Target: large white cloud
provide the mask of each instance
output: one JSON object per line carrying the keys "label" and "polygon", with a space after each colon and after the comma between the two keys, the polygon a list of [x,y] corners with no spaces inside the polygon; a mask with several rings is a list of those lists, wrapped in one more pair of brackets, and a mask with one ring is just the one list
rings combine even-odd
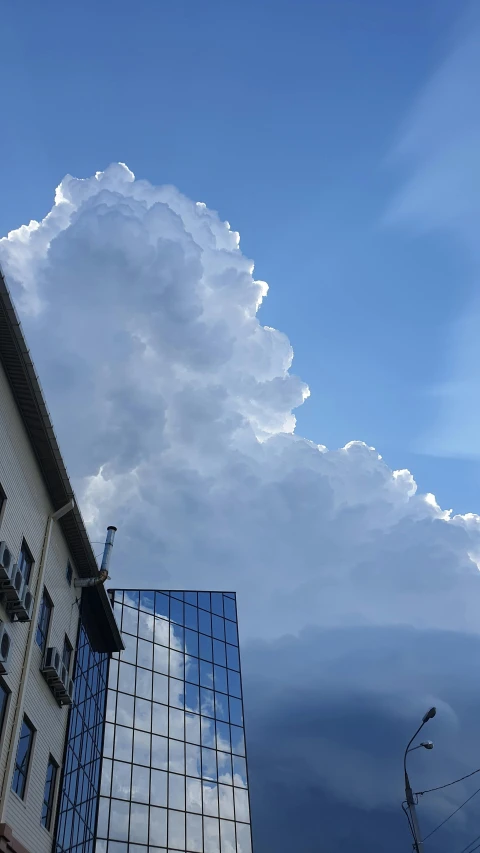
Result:
{"label": "large white cloud", "polygon": [[480,522],[477,516],[454,516],[440,509],[432,496],[419,495],[409,471],[390,471],[376,451],[357,441],[332,452],[296,435],[293,410],[304,401],[309,389],[291,373],[292,351],[285,334],[259,324],[256,314],[268,287],[253,277],[253,264],[240,252],[238,235],[203,204],[191,202],[172,187],[157,187],[136,179],[126,166],[117,164],[85,181],[66,176],[57,190],[53,209],[44,220],[16,230],[0,241],[0,257],[19,305],[60,440],[95,540],[108,521],[120,526],[113,568],[115,585],[233,588],[240,594],[244,634],[271,636],[298,630],[305,625],[394,624],[477,630],[480,595]]}

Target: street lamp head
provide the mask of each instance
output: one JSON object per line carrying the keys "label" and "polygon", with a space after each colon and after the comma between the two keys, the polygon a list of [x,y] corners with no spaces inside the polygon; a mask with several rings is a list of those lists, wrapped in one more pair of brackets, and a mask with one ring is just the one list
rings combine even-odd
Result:
{"label": "street lamp head", "polygon": [[423,723],[425,723],[434,717],[435,717],[436,713],[436,707],[433,707],[429,709],[429,711],[424,715],[423,719]]}
{"label": "street lamp head", "polygon": [[431,741],[425,741],[420,744],[420,745],[426,749],[430,750],[434,748],[434,743]]}

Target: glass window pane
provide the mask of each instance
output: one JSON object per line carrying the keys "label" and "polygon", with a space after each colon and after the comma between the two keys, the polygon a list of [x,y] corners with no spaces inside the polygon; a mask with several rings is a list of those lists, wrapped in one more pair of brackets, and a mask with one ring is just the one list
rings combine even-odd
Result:
{"label": "glass window pane", "polygon": [[122,633],[125,632],[130,634],[137,635],[138,633],[138,611],[130,607],[124,606],[122,616]]}
{"label": "glass window pane", "polygon": [[199,631],[202,633],[210,636],[212,632],[211,619],[211,613],[203,610],[198,610],[199,626]]}
{"label": "glass window pane", "polygon": [[192,712],[199,713],[199,689],[197,685],[186,683],[185,686],[185,709]]}
{"label": "glass window pane", "polygon": [[195,684],[199,684],[199,661],[192,657],[186,655],[185,668],[185,677],[186,681],[191,682]]}
{"label": "glass window pane", "polygon": [[132,774],[132,787],[131,796],[132,800],[147,803],[149,802],[150,780],[150,770],[144,766],[133,765]]}
{"label": "glass window pane", "polygon": [[110,833],[113,838],[123,841],[128,841],[128,835],[129,809],[129,803],[123,801],[112,799],[111,801],[110,814]]}
{"label": "glass window pane", "polygon": [[170,623],[161,618],[155,618],[154,640],[155,644],[159,644],[164,646],[168,646],[169,644],[170,631],[169,628]]}
{"label": "glass window pane", "polygon": [[218,795],[216,783],[203,782],[202,786],[203,790],[203,813],[215,817],[218,815]]}
{"label": "glass window pane", "polygon": [[168,742],[167,738],[155,735],[152,735],[152,742],[151,747],[152,751],[151,764],[153,768],[165,770],[168,768]]}
{"label": "glass window pane", "polygon": [[198,632],[194,631],[187,628],[185,631],[185,651],[189,654],[198,657]]}
{"label": "glass window pane", "polygon": [[184,595],[184,601],[194,606],[197,606],[197,593],[195,592],[185,592]]}
{"label": "glass window pane", "polygon": [[188,814],[187,817],[187,849],[193,853],[202,853],[203,849],[202,819],[200,815]]}
{"label": "glass window pane", "polygon": [[170,597],[158,591],[155,595],[155,613],[160,616],[162,616],[166,619],[170,618],[169,617],[169,605]]}
{"label": "glass window pane", "polygon": [[154,618],[153,614],[143,613],[145,612],[140,611],[139,615],[138,630],[138,635],[146,640],[153,642],[154,626]]}
{"label": "glass window pane", "polygon": [[234,669],[239,671],[240,667],[238,649],[234,646],[227,644],[226,648],[227,652],[227,664],[229,668]]}
{"label": "glass window pane", "polygon": [[219,693],[215,693],[215,714],[217,719],[221,721],[228,722],[229,718],[228,707],[228,698],[225,694]]}
{"label": "glass window pane", "polygon": [[250,826],[248,825],[236,824],[237,844],[237,853],[252,853],[251,839],[251,835]]}
{"label": "glass window pane", "polygon": [[150,806],[150,835],[149,837],[150,845],[165,846],[167,841],[167,810],[162,808],[154,807]]}
{"label": "glass window pane", "polygon": [[246,763],[245,758],[234,755],[233,758],[234,785],[242,787],[247,788],[247,778]]}
{"label": "glass window pane", "polygon": [[185,773],[185,744],[176,740],[169,739],[169,770],[176,773]]}
{"label": "glass window pane", "polygon": [[231,598],[224,595],[223,598],[224,612],[224,616],[228,619],[236,622],[237,617],[236,616],[236,610],[235,601]]}
{"label": "glass window pane", "polygon": [[169,737],[180,740],[184,740],[185,736],[185,727],[184,718],[185,716],[184,711],[171,707],[169,708]]}
{"label": "glass window pane", "polygon": [[223,598],[222,594],[214,591],[211,595],[211,607],[212,613],[216,614],[219,616],[223,617]]}
{"label": "glass window pane", "polygon": [[101,793],[106,796],[110,796],[111,783],[112,767],[112,761],[108,759],[104,758],[102,764],[101,787]]}
{"label": "glass window pane", "polygon": [[232,695],[236,697],[241,698],[241,682],[239,673],[233,670],[227,670],[228,674],[228,692]]}
{"label": "glass window pane", "polygon": [[185,682],[174,678],[169,678],[169,704],[175,707],[180,708],[184,708],[185,696],[184,692],[185,686]]}
{"label": "glass window pane", "polygon": [[111,659],[109,665],[108,686],[113,690],[117,690],[118,676],[118,667],[119,665],[117,660]]}
{"label": "glass window pane", "polygon": [[230,727],[227,723],[217,720],[216,724],[217,742],[217,749],[228,752],[230,752],[231,748],[230,737]]}
{"label": "glass window pane", "polygon": [[242,704],[241,700],[230,696],[229,698],[230,712],[230,722],[236,725],[243,725],[243,715]]}
{"label": "glass window pane", "polygon": [[124,603],[138,610],[139,606],[139,590],[124,590]]}
{"label": "glass window pane", "polygon": [[232,763],[231,754],[226,752],[217,752],[218,774],[218,781],[227,784],[232,785]]}
{"label": "glass window pane", "polygon": [[184,628],[180,626],[175,623],[170,623],[170,647],[178,651],[183,652],[185,647],[185,643]]}
{"label": "glass window pane", "polygon": [[201,735],[202,745],[212,748],[215,748],[215,727],[214,720],[201,716]]}
{"label": "glass window pane", "polygon": [[98,817],[97,830],[99,835],[108,836],[108,827],[110,804],[110,800],[104,797],[100,797],[99,806]]}
{"label": "glass window pane", "polygon": [[148,806],[136,803],[132,803],[130,809],[130,821],[129,840],[138,843],[144,843],[148,842]]}
{"label": "glass window pane", "polygon": [[136,695],[145,699],[152,699],[152,671],[144,669],[137,668],[136,675]]}
{"label": "glass window pane", "polygon": [[152,732],[155,734],[168,735],[168,709],[166,705],[160,705],[153,702],[152,711]]}
{"label": "glass window pane", "polygon": [[131,764],[120,761],[114,761],[113,764],[112,787],[112,797],[127,800],[130,798],[131,781]]}
{"label": "glass window pane", "polygon": [[167,771],[151,769],[150,804],[158,806],[167,806]]}
{"label": "glass window pane", "polygon": [[238,645],[238,637],[237,628],[236,624],[227,620],[225,623],[225,638],[227,642],[234,645]]}
{"label": "glass window pane", "polygon": [[138,731],[134,730],[134,742],[133,759],[135,763],[150,766],[150,735],[142,731]]}
{"label": "glass window pane", "polygon": [[202,747],[202,777],[205,779],[209,779],[213,781],[217,780],[216,752],[214,750]]}
{"label": "glass window pane", "polygon": [[169,811],[168,816],[168,832],[169,846],[170,846],[179,850],[184,850],[185,846],[185,813],[183,812]]}
{"label": "glass window pane", "polygon": [[200,688],[201,712],[204,715],[214,717],[214,694],[213,690],[209,690],[204,687]]}
{"label": "glass window pane", "polygon": [[170,621],[183,625],[184,621],[184,616],[183,612],[184,608],[183,602],[176,600],[178,599],[171,598],[170,603]]}
{"label": "glass window pane", "polygon": [[214,669],[215,683],[215,690],[220,692],[227,693],[227,669],[218,665],[215,665]]}
{"label": "glass window pane", "polygon": [[131,694],[135,680],[135,668],[127,663],[120,662],[119,669],[118,689],[126,693]]}
{"label": "glass window pane", "polygon": [[249,822],[249,812],[248,793],[246,790],[239,788],[234,788],[235,812],[236,820],[245,822]]}
{"label": "glass window pane", "polygon": [[231,733],[232,751],[233,752],[240,755],[245,755],[245,751],[244,734],[243,729],[237,726],[233,725],[230,728]]}
{"label": "glass window pane", "polygon": [[200,744],[200,717],[194,714],[186,713],[185,717],[186,735],[186,741],[195,744]]}
{"label": "glass window pane", "polygon": [[[202,809],[202,785],[200,779],[186,778],[186,805],[187,811],[201,813]],[[188,772],[188,765],[187,770]]]}
{"label": "glass window pane", "polygon": [[219,802],[220,816],[229,819],[233,819],[234,817],[233,788],[226,785],[219,785]]}
{"label": "glass window pane", "polygon": [[189,604],[185,604],[185,626],[194,630],[198,630],[198,615],[197,608],[192,606]]}
{"label": "glass window pane", "polygon": [[107,723],[105,725],[105,730],[103,750],[103,756],[111,758],[113,754],[114,725]]}
{"label": "glass window pane", "polygon": [[117,693],[113,691],[109,691],[107,695],[106,720],[110,722],[115,722],[116,698]]}
{"label": "glass window pane", "polygon": [[220,820],[220,826],[221,848],[222,853],[236,853],[235,831],[235,827],[232,822],[225,820]]}
{"label": "glass window pane", "polygon": [[220,853],[219,840],[219,823],[218,819],[210,817],[204,817],[204,849],[205,853]]}
{"label": "glass window pane", "polygon": [[213,689],[213,664],[207,661],[201,660],[200,663],[200,684],[201,686]]}
{"label": "glass window pane", "polygon": [[183,680],[185,676],[184,669],[184,654],[172,649],[170,651],[170,675]]}
{"label": "glass window pane", "polygon": [[221,617],[216,615],[212,615],[212,633],[213,637],[223,641],[225,638],[225,634],[224,619]]}
{"label": "glass window pane", "polygon": [[210,599],[210,593],[206,592],[198,592],[198,605],[199,607],[209,611],[211,610]]}
{"label": "glass window pane", "polygon": [[143,639],[138,639],[137,660],[137,665],[145,668],[151,670],[152,666],[152,656],[154,647],[152,643],[147,641]]}
{"label": "glass window pane", "polygon": [[180,775],[169,773],[168,786],[168,800],[169,808],[174,809],[185,810],[185,777]]}
{"label": "glass window pane", "polygon": [[185,747],[186,751],[186,773],[190,776],[201,778],[201,754],[199,746],[187,743]]}
{"label": "glass window pane", "polygon": [[126,663],[136,664],[137,640],[136,636],[128,634],[123,635],[123,640],[125,647],[124,651],[121,652],[121,660]]}
{"label": "glass window pane", "polygon": [[118,725],[115,728],[115,745],[114,752],[115,758],[125,761],[131,761],[132,757],[132,730]]}
{"label": "glass window pane", "polygon": [[219,640],[215,639],[213,641],[213,658],[215,663],[223,666],[227,666],[226,655],[226,650],[225,643]]}
{"label": "glass window pane", "polygon": [[153,698],[155,702],[160,702],[168,705],[168,677],[165,675],[154,673],[153,680]]}
{"label": "glass window pane", "polygon": [[141,590],[140,593],[140,609],[149,613],[154,613],[155,607],[155,593],[152,591]]}
{"label": "glass window pane", "polygon": [[137,697],[135,700],[135,728],[143,730],[147,732],[151,731],[151,702]]}
{"label": "glass window pane", "polygon": [[163,673],[168,675],[168,667],[169,653],[168,648],[160,645],[154,645],[154,669],[156,672]]}
{"label": "glass window pane", "polygon": [[170,592],[171,597],[178,599],[181,601],[185,600],[184,599],[184,592],[182,591],[175,590]]}

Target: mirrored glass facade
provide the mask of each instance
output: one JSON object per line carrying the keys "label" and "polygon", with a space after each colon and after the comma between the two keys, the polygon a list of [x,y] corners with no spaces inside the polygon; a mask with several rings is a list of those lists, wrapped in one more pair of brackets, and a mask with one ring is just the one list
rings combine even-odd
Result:
{"label": "mirrored glass facade", "polygon": [[109,671],[100,802],[95,853],[153,853],[157,851],[191,853],[252,853],[236,606],[234,593],[135,591],[114,591],[114,612],[122,631],[125,651],[112,657]]}
{"label": "mirrored glass facade", "polygon": [[103,742],[109,655],[93,651],[85,629],[81,623],[79,633],[74,672],[75,686],[74,703],[70,712],[63,769],[61,779],[54,849],[55,853],[95,853],[95,828],[98,806],[102,746]]}

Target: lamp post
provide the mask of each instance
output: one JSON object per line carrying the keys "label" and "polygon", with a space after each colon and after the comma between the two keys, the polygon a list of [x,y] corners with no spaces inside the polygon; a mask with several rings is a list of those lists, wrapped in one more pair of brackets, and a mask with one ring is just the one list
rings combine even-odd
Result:
{"label": "lamp post", "polygon": [[410,817],[410,825],[414,841],[414,847],[415,853],[424,853],[423,843],[421,837],[416,811],[416,807],[408,775],[406,762],[408,753],[421,747],[428,749],[432,749],[434,744],[430,741],[425,741],[412,748],[411,745],[425,724],[436,715],[436,708],[432,707],[424,716],[421,724],[407,745],[404,756],[405,797]]}

